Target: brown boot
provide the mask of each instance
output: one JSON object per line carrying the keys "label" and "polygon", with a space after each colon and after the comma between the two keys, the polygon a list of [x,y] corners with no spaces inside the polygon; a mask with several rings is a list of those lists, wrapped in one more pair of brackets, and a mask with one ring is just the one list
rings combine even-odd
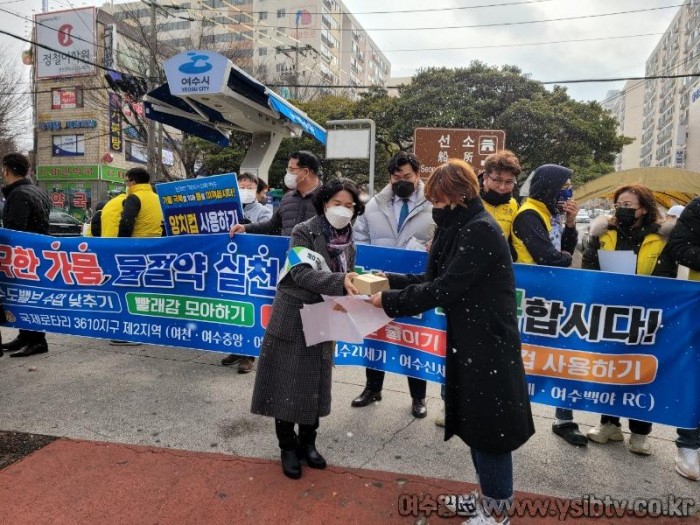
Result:
{"label": "brown boot", "polygon": [[252,372],[255,359],[248,357],[242,357],[238,363],[238,374],[244,374]]}

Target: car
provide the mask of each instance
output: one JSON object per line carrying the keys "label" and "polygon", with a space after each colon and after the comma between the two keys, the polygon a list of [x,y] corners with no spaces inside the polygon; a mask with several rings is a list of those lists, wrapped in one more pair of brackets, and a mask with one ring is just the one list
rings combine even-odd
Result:
{"label": "car", "polygon": [[72,216],[65,212],[56,210],[51,210],[49,217],[49,235],[61,237],[72,236],[81,236],[83,231],[83,224]]}
{"label": "car", "polygon": [[590,216],[589,214],[586,210],[582,209],[580,209],[576,217],[576,222],[579,223],[589,223],[590,221]]}

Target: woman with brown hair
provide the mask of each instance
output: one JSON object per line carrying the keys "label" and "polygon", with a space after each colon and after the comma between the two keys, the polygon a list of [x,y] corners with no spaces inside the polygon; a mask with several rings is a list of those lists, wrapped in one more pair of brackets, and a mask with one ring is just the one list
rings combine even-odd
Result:
{"label": "woman with brown hair", "polygon": [[[599,250],[622,251],[633,251],[636,257],[635,274],[674,277],[677,271],[677,266],[668,255],[665,249],[666,243],[673,227],[672,223],[662,224],[659,212],[652,191],[643,185],[633,184],[620,187],[614,193],[615,216],[611,217],[603,216],[597,218],[590,226],[590,240],[582,259],[582,269],[600,270]],[[592,441],[603,444],[609,441],[623,441],[624,437],[621,430],[619,417],[603,415],[598,425],[587,432],[587,437]],[[647,439],[653,424],[644,421],[630,420],[629,425],[631,434],[628,445],[630,451],[642,455],[651,455],[651,447]]]}
{"label": "woman with brown hair", "polygon": [[425,273],[417,275],[387,274],[392,289],[373,296],[371,302],[392,317],[409,316],[440,307],[447,316],[445,441],[457,434],[469,447],[483,495],[482,505],[476,505],[476,496],[449,496],[445,505],[462,513],[471,510],[474,517],[465,523],[497,523],[489,511],[506,509],[513,496],[512,451],[524,444],[534,433],[534,429],[521,354],[521,346],[516,314],[515,284],[510,251],[500,226],[484,208],[479,197],[479,184],[471,166],[462,161],[453,159],[435,169],[426,183],[425,195],[434,204],[433,215],[437,229],[430,251]]}

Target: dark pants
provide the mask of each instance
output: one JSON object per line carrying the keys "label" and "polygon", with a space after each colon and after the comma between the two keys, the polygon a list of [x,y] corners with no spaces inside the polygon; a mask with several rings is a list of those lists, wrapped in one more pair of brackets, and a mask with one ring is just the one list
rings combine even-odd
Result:
{"label": "dark pants", "polygon": [[[631,419],[629,421],[629,428],[632,433],[643,435],[650,435],[652,428],[652,423],[645,422]],[[603,424],[608,423],[612,423],[620,427],[620,418],[614,416],[602,415],[600,422]]]}
{"label": "dark pants", "polygon": [[678,436],[675,442],[678,448],[688,448],[696,450],[700,449],[700,425],[695,429],[689,429],[677,428],[677,434]]}
{"label": "dark pants", "polygon": [[18,338],[22,341],[28,344],[35,344],[42,343],[46,344],[46,337],[44,332],[40,332],[21,329],[19,331]]}
{"label": "dark pants", "polygon": [[[366,388],[375,392],[382,391],[385,372],[369,368],[366,368]],[[413,399],[424,399],[426,395],[426,381],[408,376],[408,382],[410,394]]]}
{"label": "dark pants", "polygon": [[316,438],[319,425],[319,420],[317,419],[314,425],[299,425],[299,429],[298,438],[294,429],[295,423],[277,419],[275,419],[275,429],[279,444],[280,449],[286,451],[295,450],[299,444],[307,444],[314,445]]}
{"label": "dark pants", "polygon": [[489,498],[493,500],[509,500],[513,495],[513,473],[512,452],[500,453],[494,453],[478,450],[471,448],[471,454],[472,460],[476,470],[480,487],[484,498]]}
{"label": "dark pants", "polygon": [[574,417],[573,416],[573,412],[571,409],[557,408],[555,411],[555,417],[558,419],[566,421],[573,421]]}

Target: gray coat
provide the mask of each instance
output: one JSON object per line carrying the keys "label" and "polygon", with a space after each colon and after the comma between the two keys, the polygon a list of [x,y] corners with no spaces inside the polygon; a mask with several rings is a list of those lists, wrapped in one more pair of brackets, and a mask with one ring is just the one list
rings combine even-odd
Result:
{"label": "gray coat", "polygon": [[[306,304],[313,304],[322,301],[321,294],[335,296],[344,295],[344,274],[313,270],[309,265],[299,265],[291,269],[287,277],[279,283],[272,309],[271,317],[262,344],[250,412],[300,424],[314,424],[317,419],[330,414],[331,400],[331,379],[334,350],[334,342],[328,342],[306,347],[299,310]],[[330,259],[322,229],[325,217],[317,216],[293,228],[290,247],[305,247],[322,255],[328,264]],[[345,251],[348,268],[354,268],[355,250],[351,244]]]}
{"label": "gray coat", "polygon": [[355,242],[359,244],[370,244],[376,246],[404,248],[412,238],[424,246],[433,237],[435,226],[432,216],[432,206],[424,196],[424,185],[420,181],[417,191],[418,198],[416,206],[410,210],[401,230],[397,230],[397,222],[393,206],[393,192],[390,185],[387,186],[367,203],[365,213],[357,218],[353,228]]}

